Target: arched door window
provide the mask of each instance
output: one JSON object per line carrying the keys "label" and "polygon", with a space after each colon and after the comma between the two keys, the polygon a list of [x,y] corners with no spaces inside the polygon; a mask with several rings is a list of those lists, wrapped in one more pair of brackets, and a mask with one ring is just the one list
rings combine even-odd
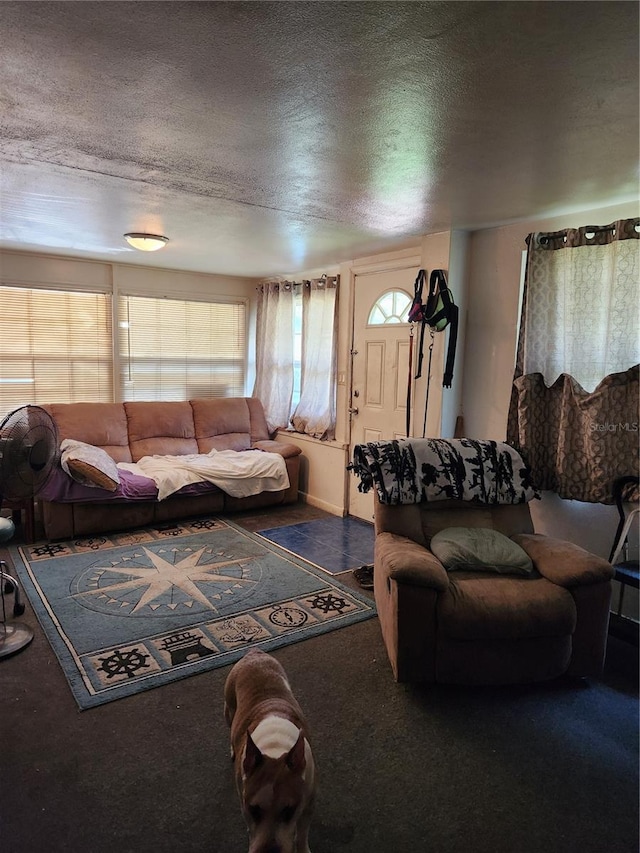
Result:
{"label": "arched door window", "polygon": [[389,290],[381,295],[372,307],[368,319],[368,325],[379,325],[396,323],[407,323],[409,311],[411,305],[412,299],[405,291],[399,290]]}

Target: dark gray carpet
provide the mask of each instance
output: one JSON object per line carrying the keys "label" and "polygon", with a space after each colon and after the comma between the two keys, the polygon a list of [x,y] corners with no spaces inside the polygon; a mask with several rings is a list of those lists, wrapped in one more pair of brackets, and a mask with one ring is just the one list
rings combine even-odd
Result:
{"label": "dark gray carpet", "polygon": [[[637,658],[631,646],[612,640],[604,678],[589,683],[560,681],[545,685],[498,689],[422,688],[394,684],[377,623],[374,619],[276,651],[310,720],[321,788],[310,839],[313,853],[610,853],[632,853],[638,849],[638,721]],[[148,853],[246,853],[247,840],[232,780],[227,731],[222,714],[222,690],[228,668],[199,675],[80,713],[55,657],[28,606],[24,619],[35,627],[35,641],[17,656],[0,661],[0,846],[4,853]],[[272,524],[291,524],[306,517],[303,509],[271,515]],[[264,515],[233,519],[252,529],[264,524]]]}

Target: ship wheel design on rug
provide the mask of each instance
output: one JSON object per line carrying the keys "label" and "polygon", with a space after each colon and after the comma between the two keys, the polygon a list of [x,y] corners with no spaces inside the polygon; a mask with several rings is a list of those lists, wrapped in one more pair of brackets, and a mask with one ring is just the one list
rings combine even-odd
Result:
{"label": "ship wheel design on rug", "polygon": [[72,582],[70,591],[75,600],[86,608],[109,614],[151,617],[185,613],[218,612],[217,602],[228,602],[230,596],[241,598],[259,582],[261,574],[256,554],[237,558],[222,552],[212,553],[212,549],[204,547],[197,549],[176,546],[157,553],[145,547],[116,561],[108,563],[103,557],[84,569]]}

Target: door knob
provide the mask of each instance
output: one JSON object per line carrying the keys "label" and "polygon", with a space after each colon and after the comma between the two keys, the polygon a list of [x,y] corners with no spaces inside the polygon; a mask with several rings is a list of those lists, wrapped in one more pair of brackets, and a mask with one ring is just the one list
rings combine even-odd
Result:
{"label": "door knob", "polygon": [[349,408],[349,410],[348,410],[351,415],[357,415],[359,411],[359,409],[357,408]]}

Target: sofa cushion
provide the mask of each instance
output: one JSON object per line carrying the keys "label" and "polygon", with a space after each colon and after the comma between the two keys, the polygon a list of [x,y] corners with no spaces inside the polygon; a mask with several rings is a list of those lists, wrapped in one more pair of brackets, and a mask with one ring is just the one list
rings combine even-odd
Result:
{"label": "sofa cushion", "polygon": [[212,449],[244,451],[252,447],[250,411],[245,398],[207,398],[190,400],[193,414],[194,431],[199,453],[209,453]]}
{"label": "sofa cushion", "polygon": [[437,533],[431,540],[431,551],[435,554],[446,569],[450,571],[461,570],[487,571],[508,574],[530,575],[535,572],[532,560],[521,547],[499,531],[478,527],[449,527]]}
{"label": "sofa cushion", "polygon": [[112,492],[116,490],[120,480],[118,471],[115,461],[102,449],[84,442],[71,439],[64,439],[61,444],[61,467],[77,482],[87,486],[96,487]]}
{"label": "sofa cushion", "polygon": [[128,424],[129,442],[132,459],[135,463],[144,456],[195,454],[199,453],[195,435],[192,409],[189,401],[171,402],[152,401],[154,402],[128,402],[124,403]]}
{"label": "sofa cushion", "polygon": [[515,639],[572,635],[576,626],[576,607],[571,593],[541,577],[530,578],[510,576],[460,572],[451,574],[449,588],[439,597],[437,618],[440,632],[447,637],[470,640],[489,639]]}
{"label": "sofa cushion", "polygon": [[448,500],[429,503],[419,503],[422,534],[428,544],[435,534],[448,527],[479,527],[497,530],[510,538],[514,533],[529,533],[534,531],[528,504],[487,506],[463,501]]}
{"label": "sofa cushion", "polygon": [[123,404],[107,403],[82,403],[50,404],[43,406],[55,421],[59,440],[69,439],[78,440],[102,448],[117,462],[131,462],[126,414]]}
{"label": "sofa cushion", "polygon": [[261,400],[255,397],[247,397],[246,402],[250,413],[251,429],[251,443],[256,445],[256,442],[266,440],[271,437],[269,431],[263,406]]}

